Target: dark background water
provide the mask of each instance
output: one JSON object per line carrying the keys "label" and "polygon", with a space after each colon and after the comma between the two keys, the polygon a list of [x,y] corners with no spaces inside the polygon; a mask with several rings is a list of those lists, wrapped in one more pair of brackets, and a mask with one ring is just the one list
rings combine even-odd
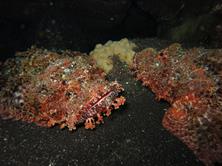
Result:
{"label": "dark background water", "polygon": [[0,1],[0,49],[1,59],[4,59],[4,57],[13,56],[15,51],[21,50],[25,50],[34,44],[43,47],[53,49],[71,49],[84,51],[88,51],[92,49],[97,42],[104,42],[108,40],[117,40],[124,37],[133,38],[158,37],[174,41],[194,43],[194,45],[204,45],[208,47],[221,47],[222,39],[222,22],[221,24],[222,9],[221,0],[169,0],[90,0],[64,0],[66,1],[57,0],[5,0]]}

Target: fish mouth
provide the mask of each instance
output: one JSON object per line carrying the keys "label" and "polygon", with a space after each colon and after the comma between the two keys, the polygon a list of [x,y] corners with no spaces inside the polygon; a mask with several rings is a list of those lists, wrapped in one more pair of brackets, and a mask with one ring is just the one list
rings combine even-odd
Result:
{"label": "fish mouth", "polygon": [[116,109],[117,109],[122,105],[125,103],[125,98],[119,95],[119,93],[123,90],[121,89],[114,89],[116,90],[111,90],[102,95],[103,96],[92,97],[85,106],[81,107],[83,108],[77,113],[79,114],[69,116],[66,120],[65,124],[60,127],[62,128],[66,126],[70,129],[68,130],[74,130],[76,129],[76,125],[80,125],[80,124],[84,123],[86,129],[94,129],[96,126],[96,124],[104,123],[103,120],[103,115],[109,116],[111,114],[111,110]]}
{"label": "fish mouth", "polygon": [[113,109],[112,107],[113,103],[118,96],[119,96],[119,92],[117,91],[110,90],[101,96],[97,97],[94,97],[84,106],[80,112],[82,113],[82,115],[80,121],[83,122],[86,120],[86,119],[95,117],[98,113],[101,114],[105,114],[109,112]]}
{"label": "fish mouth", "polygon": [[78,118],[78,122],[81,123],[85,122],[84,124],[86,129],[94,129],[96,126],[96,124],[104,123],[103,118],[104,114],[105,116],[109,116],[110,115],[112,110],[114,109],[118,109],[122,104],[123,106],[125,102],[125,98],[121,96],[120,97],[120,92],[123,91],[123,88],[118,86],[113,86],[115,87],[111,87],[111,89],[102,95],[94,96],[90,99],[88,103],[80,110]]}

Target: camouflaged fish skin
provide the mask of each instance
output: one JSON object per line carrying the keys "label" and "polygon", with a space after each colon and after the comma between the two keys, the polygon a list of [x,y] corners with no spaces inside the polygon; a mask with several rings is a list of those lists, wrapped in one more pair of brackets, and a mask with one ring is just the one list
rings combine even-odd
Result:
{"label": "camouflaged fish skin", "polygon": [[[216,75],[205,69],[204,63],[205,59],[203,54],[206,54],[200,49],[195,49],[185,50],[178,44],[173,44],[157,53],[154,49],[146,49],[136,55],[134,59],[134,68],[137,79],[142,81],[143,85],[149,87],[155,94],[158,100],[163,99],[169,102],[171,106],[165,114],[162,122],[164,127],[181,140],[191,149],[200,160],[207,165],[211,165],[222,162],[222,104],[221,75]],[[216,70],[221,74],[218,67]],[[216,57],[221,57],[222,53],[221,54]],[[204,56],[209,58],[211,56]]]}
{"label": "camouflaged fish skin", "polygon": [[58,53],[33,47],[27,51],[17,53],[15,59],[9,59],[5,62],[1,64],[0,79],[1,88],[0,91],[0,114],[3,119],[13,119],[36,123],[38,126],[50,127],[57,124],[62,128],[67,127],[71,130],[76,129],[76,125],[79,124],[84,123],[86,129],[94,129],[96,124],[103,123],[103,115],[110,115],[112,109],[116,109],[125,102],[124,97],[119,97],[119,93],[123,90],[122,86],[116,82],[108,82],[105,78],[104,72],[96,67],[91,59],[87,55],[77,52],[65,51]]}

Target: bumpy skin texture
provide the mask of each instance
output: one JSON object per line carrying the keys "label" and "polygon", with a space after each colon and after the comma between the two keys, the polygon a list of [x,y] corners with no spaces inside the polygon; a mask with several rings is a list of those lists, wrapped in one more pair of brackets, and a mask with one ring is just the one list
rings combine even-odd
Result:
{"label": "bumpy skin texture", "polygon": [[212,74],[212,72],[207,72],[200,64],[196,64],[201,61],[202,51],[197,49],[187,50],[183,50],[179,44],[174,44],[156,54],[154,49],[147,49],[137,54],[134,59],[134,69],[138,80],[141,80],[144,85],[149,87],[156,95],[157,99],[163,99],[169,102],[171,106],[164,116],[163,121],[163,126],[181,140],[192,150],[193,150],[197,157],[207,165],[212,165],[217,162],[222,162],[222,96],[220,85],[215,81],[222,78]]}
{"label": "bumpy skin texture", "polygon": [[25,52],[17,53],[16,58],[7,60],[4,64],[1,64],[0,81],[1,85],[0,98],[0,114],[2,118],[6,118],[26,121],[27,122],[33,122],[40,126],[49,127],[59,124],[61,128],[67,127],[71,130],[75,129],[77,124],[84,123],[85,121],[85,128],[89,129],[93,129],[96,123],[98,124],[103,122],[103,115],[109,116],[112,109],[118,108],[120,105],[124,104],[125,100],[123,97],[118,97],[119,93],[124,89],[116,82],[110,82],[106,81],[104,72],[94,66],[90,59],[85,55],[77,52],[65,51],[60,54],[36,48],[33,48]]}

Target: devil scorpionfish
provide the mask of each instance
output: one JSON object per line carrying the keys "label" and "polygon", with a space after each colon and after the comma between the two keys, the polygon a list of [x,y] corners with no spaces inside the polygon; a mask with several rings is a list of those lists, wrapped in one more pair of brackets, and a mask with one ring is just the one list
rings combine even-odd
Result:
{"label": "devil scorpionfish", "polygon": [[118,109],[125,101],[124,97],[119,95],[123,89],[121,85],[116,82],[109,82],[105,79],[105,75],[103,71],[97,68],[89,57],[78,52],[64,51],[60,53],[53,52],[33,47],[27,51],[18,53],[14,59],[9,59],[5,62],[0,64],[1,68],[0,75],[0,116],[5,119],[11,119],[20,120],[28,122],[33,122],[40,126],[49,127],[53,126],[57,124],[62,128],[67,127],[71,130],[75,129],[78,124],[84,123],[86,129],[94,129],[96,124],[103,123],[103,115],[109,116],[112,109]]}
{"label": "devil scorpionfish", "polygon": [[196,62],[201,62],[201,51],[197,49],[184,50],[179,44],[173,44],[157,53],[154,49],[147,49],[140,52],[134,57],[134,68],[137,79],[142,81],[143,85],[149,87],[155,94],[157,99],[163,99],[169,102],[171,106],[165,114],[162,122],[164,127],[177,137],[188,146],[201,161],[207,165],[211,165],[222,162],[222,97],[221,84],[219,84],[217,80],[221,83],[221,78],[214,75],[210,72],[206,71],[204,67]]}

